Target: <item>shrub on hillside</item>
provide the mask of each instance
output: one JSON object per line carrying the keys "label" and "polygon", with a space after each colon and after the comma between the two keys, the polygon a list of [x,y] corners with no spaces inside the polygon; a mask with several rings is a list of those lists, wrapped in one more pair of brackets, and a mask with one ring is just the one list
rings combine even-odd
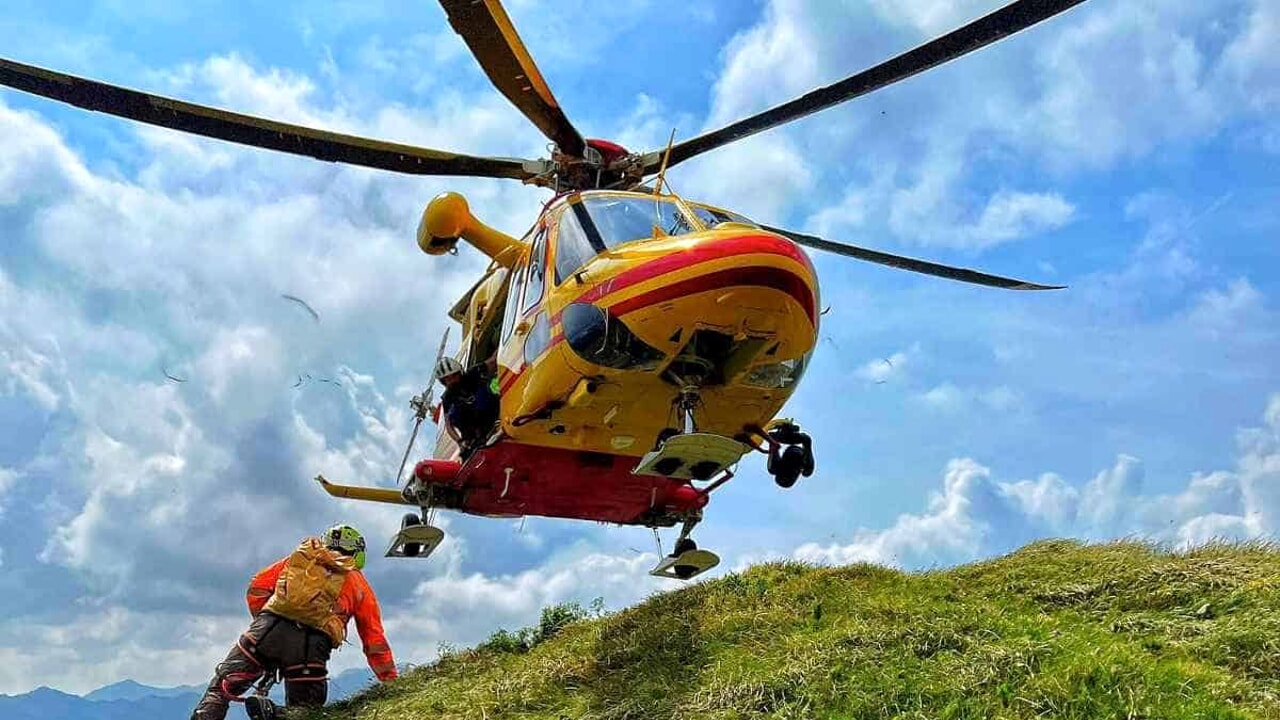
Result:
{"label": "shrub on hillside", "polygon": [[498,653],[523,653],[554,637],[570,624],[595,617],[599,617],[603,612],[603,600],[598,598],[591,603],[589,610],[574,602],[557,604],[542,608],[538,625],[513,631],[499,629],[475,649],[479,651],[488,651]]}

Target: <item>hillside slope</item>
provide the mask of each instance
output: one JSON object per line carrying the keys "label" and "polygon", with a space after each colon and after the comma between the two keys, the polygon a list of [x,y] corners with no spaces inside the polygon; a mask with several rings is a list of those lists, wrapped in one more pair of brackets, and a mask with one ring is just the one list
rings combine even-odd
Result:
{"label": "hillside slope", "polygon": [[570,624],[554,637],[527,650],[507,636],[480,649],[460,652],[311,717],[391,720],[418,718],[880,718],[1280,718],[1280,547],[1272,545],[1214,545],[1179,554],[1134,543],[1089,545],[1047,540],[995,560],[943,571],[904,573],[867,565],[818,569],[790,563],[770,564],[654,597],[639,606],[601,618]]}

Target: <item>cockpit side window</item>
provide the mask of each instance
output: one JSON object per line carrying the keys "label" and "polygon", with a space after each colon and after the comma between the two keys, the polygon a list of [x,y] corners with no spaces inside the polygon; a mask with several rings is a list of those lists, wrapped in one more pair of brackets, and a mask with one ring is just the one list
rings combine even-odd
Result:
{"label": "cockpit side window", "polygon": [[556,284],[559,285],[598,253],[606,249],[597,234],[595,239],[599,244],[593,243],[592,238],[587,235],[577,215],[585,210],[576,210],[582,203],[575,203],[564,210],[558,225],[556,246],[555,250]]}
{"label": "cockpit side window", "polygon": [[546,228],[543,226],[538,229],[532,245],[526,273],[526,281],[520,306],[521,316],[525,315],[541,301],[546,285],[545,271],[546,257]]}
{"label": "cockpit side window", "polygon": [[507,294],[508,300],[506,304],[501,337],[502,343],[506,343],[514,329],[519,312],[520,300],[522,296],[528,267],[527,258],[518,261],[516,267],[512,269],[510,275],[511,279]]}
{"label": "cockpit side window", "polygon": [[680,235],[692,232],[696,229],[677,204],[666,198],[604,196],[586,198],[570,203],[561,216],[556,245],[556,283],[562,282],[597,255],[627,242],[652,238],[656,230],[659,235]]}
{"label": "cockpit side window", "polygon": [[691,209],[701,222],[709,228],[713,228],[720,223],[733,222],[758,227],[758,224],[743,216],[730,212],[694,204],[689,204]]}

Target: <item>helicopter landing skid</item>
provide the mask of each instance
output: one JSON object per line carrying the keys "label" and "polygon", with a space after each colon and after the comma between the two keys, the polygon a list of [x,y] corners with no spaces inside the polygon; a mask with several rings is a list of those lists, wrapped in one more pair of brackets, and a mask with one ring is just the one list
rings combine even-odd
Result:
{"label": "helicopter landing skid", "polygon": [[687,580],[697,576],[719,565],[720,559],[715,553],[706,550],[692,549],[679,554],[664,557],[654,569],[650,571],[650,575],[672,579]]}
{"label": "helicopter landing skid", "polygon": [[659,448],[645,455],[632,472],[641,475],[653,475],[671,478],[699,480],[707,480],[719,474],[739,460],[750,449],[745,445],[730,438],[708,433],[690,433],[675,435],[665,440]]}
{"label": "helicopter landing skid", "polygon": [[445,535],[441,529],[430,525],[420,524],[412,524],[404,526],[393,538],[392,542],[386,553],[385,557],[403,557],[426,558],[443,542]]}

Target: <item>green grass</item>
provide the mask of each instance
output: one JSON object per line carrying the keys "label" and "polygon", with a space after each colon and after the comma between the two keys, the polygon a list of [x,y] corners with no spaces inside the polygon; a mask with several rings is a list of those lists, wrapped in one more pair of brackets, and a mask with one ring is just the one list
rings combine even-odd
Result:
{"label": "green grass", "polygon": [[1099,545],[1047,540],[994,560],[943,571],[904,573],[870,565],[820,569],[797,563],[773,563],[659,595],[633,608],[598,618],[564,622],[565,607],[549,611],[540,627],[495,638],[310,716],[372,720],[538,718],[1151,718],[1280,718],[1280,547],[1264,544],[1217,544],[1179,553],[1130,542]]}

